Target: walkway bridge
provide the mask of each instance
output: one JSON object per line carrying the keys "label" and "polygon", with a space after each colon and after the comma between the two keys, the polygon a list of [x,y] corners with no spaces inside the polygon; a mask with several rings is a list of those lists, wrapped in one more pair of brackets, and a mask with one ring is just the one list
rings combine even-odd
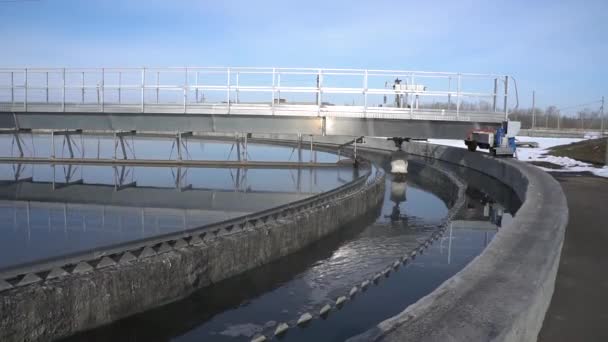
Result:
{"label": "walkway bridge", "polygon": [[509,97],[509,76],[504,75],[356,69],[182,67],[178,68],[89,68],[85,69],[53,68],[0,69],[0,129],[37,129],[60,130],[161,132],[278,133],[313,135],[390,136],[413,138],[463,138],[473,128],[497,126],[508,117]]}

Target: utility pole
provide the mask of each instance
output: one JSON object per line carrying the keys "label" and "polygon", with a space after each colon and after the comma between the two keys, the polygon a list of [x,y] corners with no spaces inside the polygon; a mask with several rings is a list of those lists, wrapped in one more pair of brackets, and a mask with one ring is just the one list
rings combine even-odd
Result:
{"label": "utility pole", "polygon": [[535,91],[533,91],[532,94],[532,125],[532,130],[534,130],[536,125],[535,118]]}
{"label": "utility pole", "polygon": [[600,111],[601,121],[601,134],[602,138],[604,136],[605,124],[604,105],[604,96],[602,96],[601,103]]}

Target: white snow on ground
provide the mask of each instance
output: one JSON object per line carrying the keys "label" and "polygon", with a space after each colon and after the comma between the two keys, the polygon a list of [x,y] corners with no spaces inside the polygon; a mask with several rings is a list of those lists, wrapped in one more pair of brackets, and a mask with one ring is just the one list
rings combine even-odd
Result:
{"label": "white snow on ground", "polygon": [[[565,157],[559,157],[547,155],[547,150],[551,147],[561,145],[565,145],[583,140],[575,138],[553,138],[531,137],[517,137],[516,139],[521,142],[527,141],[538,142],[539,148],[527,148],[523,147],[517,148],[517,156],[518,160],[529,162],[532,161],[539,161],[548,162],[553,164],[560,165],[563,169],[551,169],[539,166],[542,170],[556,172],[582,172],[587,171],[602,177],[608,177],[608,165],[601,168],[593,166],[593,165]],[[429,139],[429,143],[462,148],[467,148],[463,140],[439,139]],[[478,150],[476,151],[487,152],[487,150]]]}

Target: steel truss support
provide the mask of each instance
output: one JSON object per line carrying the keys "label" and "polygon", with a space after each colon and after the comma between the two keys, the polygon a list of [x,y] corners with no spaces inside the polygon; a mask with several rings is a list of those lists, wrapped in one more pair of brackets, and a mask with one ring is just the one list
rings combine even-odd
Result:
{"label": "steel truss support", "polygon": [[132,167],[124,166],[125,165],[117,167],[118,166],[113,166],[114,172],[114,185],[115,191],[119,191],[131,187],[137,187],[137,181],[126,182],[130,175],[132,180],[133,178],[134,171]]}
{"label": "steel truss support", "polygon": [[[117,159],[117,149],[120,144],[122,155],[122,159],[127,161],[128,157],[127,149],[129,149],[133,155],[133,159],[136,159],[134,147],[134,143],[133,138],[138,133],[134,130],[130,131],[114,132],[114,159]],[[131,146],[128,140],[124,137],[131,137]]]}
{"label": "steel truss support", "polygon": [[[72,165],[62,166],[58,166],[52,163],[53,177],[52,186],[53,190],[64,188],[71,185],[80,184],[84,184],[82,173],[82,167]],[[63,170],[64,182],[56,182],[56,168],[59,167]],[[79,169],[81,172],[80,178],[75,179],[76,174]]]}
{"label": "steel truss support", "polygon": [[[62,136],[63,138],[62,147],[67,145],[69,154],[71,159],[75,158],[74,148],[79,149],[80,154],[83,159],[85,155],[84,141],[83,138],[83,129],[78,129],[75,130],[51,131],[51,158],[55,158],[55,136]],[[73,135],[80,135],[80,148],[72,138]],[[63,156],[63,148],[62,150],[62,158]]]}
{"label": "steel truss support", "polygon": [[[12,144],[17,146],[19,157],[25,157],[25,150],[24,150],[26,145],[24,140],[21,134],[30,134],[32,137],[32,150],[34,147],[32,129],[12,129],[10,130],[0,130],[0,134],[8,134],[13,135]],[[11,149],[11,155],[12,153],[12,147]]]}

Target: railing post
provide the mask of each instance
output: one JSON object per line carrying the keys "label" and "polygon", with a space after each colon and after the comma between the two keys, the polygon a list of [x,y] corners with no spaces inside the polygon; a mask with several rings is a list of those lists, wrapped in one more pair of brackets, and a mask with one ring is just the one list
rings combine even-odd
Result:
{"label": "railing post", "polygon": [[118,103],[121,104],[121,76],[122,72],[119,71],[118,74]]}
{"label": "railing post", "polygon": [[29,69],[25,68],[24,75],[24,91],[25,95],[24,102],[24,110],[27,111],[28,107],[28,70]]}
{"label": "railing post", "polygon": [[145,112],[145,68],[143,68],[141,72],[141,82],[142,80],[141,87],[141,111],[142,113]]}
{"label": "railing post", "polygon": [[183,97],[183,108],[185,114],[187,111],[187,102],[188,84],[188,68],[185,68],[185,79]]}
{"label": "railing post", "polygon": [[[413,116],[414,98],[416,96],[415,94],[417,93],[415,83],[414,76],[413,72],[410,77],[412,89],[414,89],[414,91],[411,95],[410,93],[410,118],[414,117]],[[406,92],[409,94],[409,91]]]}
{"label": "railing post", "polygon": [[231,69],[229,68],[227,68],[227,114],[230,114],[230,87]]}
{"label": "railing post", "polygon": [[368,71],[369,70],[365,69],[364,80],[363,88],[364,100],[364,117],[366,117],[367,113],[367,105],[368,107],[367,101],[368,83]]}
{"label": "railing post", "polygon": [[81,104],[84,104],[85,96],[85,75],[84,70],[81,74]]}
{"label": "railing post", "polygon": [[46,102],[48,105],[49,99],[49,72],[47,71],[45,75],[46,95]]}
{"label": "railing post", "polygon": [[14,73],[12,70],[11,75],[11,109],[14,105]]}
{"label": "railing post", "polygon": [[66,70],[64,67],[62,70],[62,112],[65,112],[65,102],[66,84]]}
{"label": "railing post", "polygon": [[159,104],[159,96],[160,78],[160,73],[161,72],[157,71],[156,76],[156,104]]}
{"label": "railing post", "polygon": [[496,112],[497,106],[497,100],[498,82],[498,78],[494,78],[494,83],[493,100],[493,112]]}
{"label": "railing post", "polygon": [[504,99],[504,108],[505,120],[508,120],[508,81],[509,77],[507,76],[505,76],[505,80]]}
{"label": "railing post", "polygon": [[101,112],[104,112],[105,92],[105,68],[102,68],[101,71],[101,90],[100,88],[101,94]]}
{"label": "railing post", "polygon": [[322,75],[322,70],[320,69],[318,70],[317,81],[317,93],[318,95],[317,100],[318,112],[318,116],[320,116],[322,101],[322,82],[323,84]]}
{"label": "railing post", "polygon": [[235,100],[237,105],[239,102],[239,80],[240,72],[237,72],[236,75],[236,91],[235,89],[236,94],[236,98]]}
{"label": "railing post", "polygon": [[461,75],[459,72],[457,82],[457,101],[456,116],[457,120],[459,118],[459,114],[461,99]]}
{"label": "railing post", "polygon": [[276,70],[274,67],[272,70],[272,82],[271,101],[271,107],[272,115],[276,114],[275,113],[275,107],[274,109],[275,103],[275,84]]}
{"label": "railing post", "polygon": [[195,76],[195,101],[197,105],[199,102],[199,91],[198,87],[199,79],[199,72],[197,69]]}

